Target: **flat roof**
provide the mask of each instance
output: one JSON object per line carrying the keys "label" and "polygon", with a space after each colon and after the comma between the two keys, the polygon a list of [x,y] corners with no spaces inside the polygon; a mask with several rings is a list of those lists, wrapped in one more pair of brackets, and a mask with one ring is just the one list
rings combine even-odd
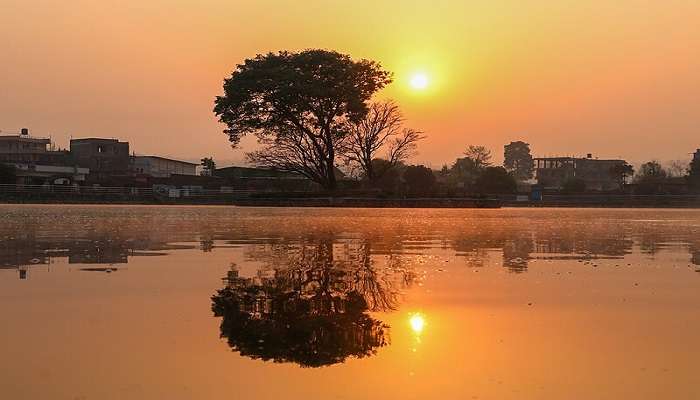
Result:
{"label": "flat roof", "polygon": [[89,137],[87,138],[76,138],[70,139],[71,142],[80,141],[106,141],[124,143],[129,143],[127,142],[120,142],[119,139],[109,138],[105,138]]}
{"label": "flat roof", "polygon": [[197,166],[201,164],[184,161],[168,158],[159,156],[151,155],[136,155],[131,157],[136,158],[152,158],[159,159],[176,162],[186,164]]}
{"label": "flat roof", "polygon": [[18,135],[0,135],[0,140],[10,140],[10,139],[14,140],[35,141],[41,141],[43,142],[50,143],[50,139],[49,138],[45,138],[29,137],[31,136],[16,134]]}
{"label": "flat roof", "polygon": [[620,159],[600,159],[596,158],[580,157],[536,157],[532,159],[535,160],[545,160],[549,161],[572,160],[578,160],[601,161],[619,161],[623,162],[626,160]]}

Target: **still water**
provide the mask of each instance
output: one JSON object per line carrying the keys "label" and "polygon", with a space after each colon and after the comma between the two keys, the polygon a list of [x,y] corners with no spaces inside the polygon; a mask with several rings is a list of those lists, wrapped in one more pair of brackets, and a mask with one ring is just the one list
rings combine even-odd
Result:
{"label": "still water", "polygon": [[282,399],[700,399],[700,210],[586,210],[564,209],[442,210],[304,209],[207,207],[91,206],[0,206],[0,399],[204,399],[227,398]]}

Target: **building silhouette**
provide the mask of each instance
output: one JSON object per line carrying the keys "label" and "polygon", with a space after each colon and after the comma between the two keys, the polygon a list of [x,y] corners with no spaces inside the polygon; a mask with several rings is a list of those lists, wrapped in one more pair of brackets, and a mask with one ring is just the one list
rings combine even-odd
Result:
{"label": "building silhouette", "polygon": [[619,179],[611,172],[614,167],[626,164],[625,160],[617,159],[594,159],[590,153],[585,157],[551,157],[535,158],[535,176],[538,183],[548,189],[562,189],[566,183],[575,179],[584,182],[587,190],[606,191],[619,189]]}

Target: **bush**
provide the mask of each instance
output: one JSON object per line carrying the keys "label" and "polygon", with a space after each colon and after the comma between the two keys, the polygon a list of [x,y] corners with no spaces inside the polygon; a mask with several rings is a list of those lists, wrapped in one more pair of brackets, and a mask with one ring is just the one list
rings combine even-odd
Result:
{"label": "bush", "polygon": [[0,184],[15,184],[17,179],[16,174],[16,170],[14,166],[0,163]]}
{"label": "bush", "polygon": [[514,194],[517,188],[517,183],[514,177],[503,167],[486,167],[476,180],[475,185],[475,189],[477,193],[488,194]]}

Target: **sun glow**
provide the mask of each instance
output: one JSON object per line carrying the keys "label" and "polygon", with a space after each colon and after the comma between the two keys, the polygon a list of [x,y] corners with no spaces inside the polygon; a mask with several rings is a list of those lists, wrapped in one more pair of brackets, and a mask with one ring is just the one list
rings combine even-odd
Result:
{"label": "sun glow", "polygon": [[419,336],[422,332],[425,326],[425,320],[423,316],[419,313],[416,313],[411,316],[409,320],[409,323],[413,332]]}
{"label": "sun glow", "polygon": [[411,76],[410,83],[411,87],[417,90],[422,90],[427,88],[430,82],[428,77],[425,73],[419,72],[420,73],[415,73]]}

